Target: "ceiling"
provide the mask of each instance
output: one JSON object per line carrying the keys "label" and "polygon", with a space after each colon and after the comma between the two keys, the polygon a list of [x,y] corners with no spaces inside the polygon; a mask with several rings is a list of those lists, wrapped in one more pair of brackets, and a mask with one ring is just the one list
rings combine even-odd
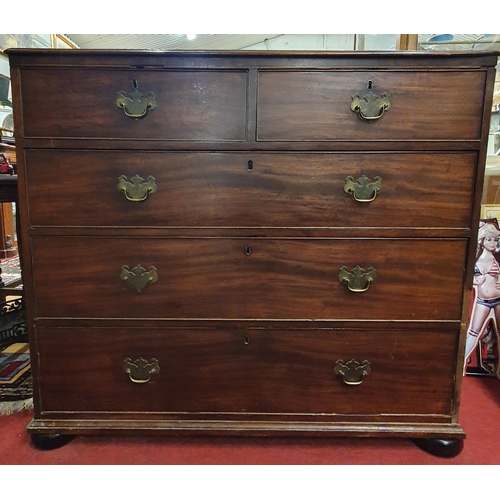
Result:
{"label": "ceiling", "polygon": [[[129,49],[164,50],[243,50],[247,49],[264,50],[344,50],[354,49],[377,50],[394,50],[396,46],[397,35],[312,34],[308,35],[304,34],[297,35],[289,34],[197,34],[192,40],[185,34],[65,34],[67,38],[82,49]],[[500,35],[466,34],[442,35],[424,34],[418,36],[419,48],[423,50],[461,50],[500,49]]]}
{"label": "ceiling", "polygon": [[182,34],[67,34],[66,36],[81,49],[139,49],[162,50],[198,50],[202,49],[223,50],[238,50],[246,48],[283,35],[275,34],[199,34],[193,39],[188,39],[188,35]]}

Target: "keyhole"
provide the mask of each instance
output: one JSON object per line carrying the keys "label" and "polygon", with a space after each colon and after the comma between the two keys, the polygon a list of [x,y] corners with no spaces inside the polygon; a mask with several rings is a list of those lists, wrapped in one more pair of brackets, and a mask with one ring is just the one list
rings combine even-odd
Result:
{"label": "keyhole", "polygon": [[370,90],[371,92],[373,85],[373,84],[372,80],[369,80],[368,83],[368,87],[367,85],[368,90]]}
{"label": "keyhole", "polygon": [[246,244],[244,251],[247,256],[248,256],[252,253],[252,249],[251,246],[247,245]]}
{"label": "keyhole", "polygon": [[138,84],[136,79],[133,79],[132,82],[134,89],[137,89],[138,88]]}
{"label": "keyhole", "polygon": [[251,171],[252,169],[253,171],[253,161],[251,160],[249,160],[247,164],[247,170]]}
{"label": "keyhole", "polygon": [[244,339],[244,344],[247,345],[248,345],[250,340],[248,336],[247,335]]}

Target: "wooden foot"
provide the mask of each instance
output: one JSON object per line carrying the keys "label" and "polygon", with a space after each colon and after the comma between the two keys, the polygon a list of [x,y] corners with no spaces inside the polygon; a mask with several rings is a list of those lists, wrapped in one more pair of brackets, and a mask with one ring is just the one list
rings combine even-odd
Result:
{"label": "wooden foot", "polygon": [[70,441],[76,437],[73,435],[49,434],[32,434],[31,439],[34,446],[40,450],[51,450],[59,448],[70,442]]}
{"label": "wooden foot", "polygon": [[433,455],[444,458],[452,458],[460,454],[464,445],[464,439],[450,439],[428,438],[418,438],[411,440],[414,444],[423,450]]}

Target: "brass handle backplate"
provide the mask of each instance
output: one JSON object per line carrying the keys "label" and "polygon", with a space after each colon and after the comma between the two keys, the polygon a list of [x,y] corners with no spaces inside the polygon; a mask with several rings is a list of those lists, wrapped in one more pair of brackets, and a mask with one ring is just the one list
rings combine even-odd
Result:
{"label": "brass handle backplate", "polygon": [[155,178],[149,175],[146,181],[136,173],[129,181],[125,175],[121,175],[118,180],[118,190],[124,193],[127,200],[135,202],[143,201],[147,199],[149,194],[156,192],[157,187]]}
{"label": "brass handle backplate", "polygon": [[148,271],[140,265],[135,266],[131,271],[128,266],[124,265],[121,268],[120,278],[124,281],[131,283],[137,291],[137,292],[141,292],[142,290],[147,284],[156,282],[158,279],[157,271],[155,267],[151,266]]}
{"label": "brass handle backplate", "polygon": [[160,370],[157,359],[152,358],[150,362],[141,357],[132,362],[131,358],[126,358],[124,361],[124,371],[128,374],[130,379],[132,382],[140,384],[149,382],[152,374],[158,374]]}
{"label": "brass handle backplate", "polygon": [[138,84],[136,79],[132,79],[133,90],[128,97],[123,90],[117,93],[116,104],[118,107],[123,109],[125,115],[136,120],[145,117],[149,110],[154,110],[157,106],[154,93],[150,92],[145,96],[138,91]]}
{"label": "brass handle backplate", "polygon": [[343,376],[343,381],[348,385],[360,385],[363,381],[365,376],[370,374],[371,370],[369,361],[365,360],[361,363],[352,359],[346,363],[342,360],[337,360],[335,365],[334,374]]}
{"label": "brass handle backplate", "polygon": [[351,195],[357,202],[372,202],[381,191],[382,187],[382,179],[377,176],[375,177],[373,183],[369,178],[363,175],[355,181],[350,175],[345,180],[344,192]]}
{"label": "brass handle backplate", "polygon": [[389,101],[390,94],[384,92],[380,97],[373,93],[373,81],[369,79],[367,86],[368,92],[361,98],[358,93],[352,95],[351,110],[359,115],[363,119],[369,122],[379,119],[384,115],[384,113],[390,109],[390,99]]}
{"label": "brass handle backplate", "polygon": [[363,268],[358,265],[349,272],[347,267],[343,266],[340,271],[339,277],[339,281],[346,284],[351,292],[363,292],[367,291],[370,286],[370,284],[376,280],[376,270],[371,266],[366,273]]}

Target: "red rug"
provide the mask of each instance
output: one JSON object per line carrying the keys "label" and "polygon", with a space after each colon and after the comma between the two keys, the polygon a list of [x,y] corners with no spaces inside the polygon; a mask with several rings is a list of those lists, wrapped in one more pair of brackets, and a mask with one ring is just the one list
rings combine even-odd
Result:
{"label": "red rug", "polygon": [[236,464],[251,465],[415,465],[500,464],[500,381],[494,378],[468,377],[464,379],[460,421],[467,435],[464,448],[461,454],[451,459],[439,458],[422,451],[406,439],[386,438],[252,438],[218,437],[118,436],[80,436],[61,448],[50,451],[41,451],[33,447],[26,427],[32,417],[32,412],[26,411],[0,417],[0,464],[85,464],[108,465],[134,464],[225,465]]}

